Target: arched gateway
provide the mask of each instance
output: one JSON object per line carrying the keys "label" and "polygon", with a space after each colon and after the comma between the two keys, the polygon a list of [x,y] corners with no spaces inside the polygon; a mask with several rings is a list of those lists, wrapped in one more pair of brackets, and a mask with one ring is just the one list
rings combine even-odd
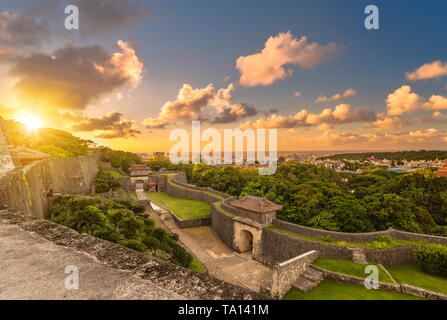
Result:
{"label": "arched gateway", "polygon": [[271,225],[276,216],[276,212],[282,210],[282,206],[276,204],[266,199],[249,195],[245,195],[242,199],[233,201],[229,204],[236,208],[236,217],[233,218],[234,224],[234,228],[233,247],[240,252],[246,252],[252,250],[252,254],[254,258],[258,257],[260,250],[262,233],[262,229],[267,226]]}

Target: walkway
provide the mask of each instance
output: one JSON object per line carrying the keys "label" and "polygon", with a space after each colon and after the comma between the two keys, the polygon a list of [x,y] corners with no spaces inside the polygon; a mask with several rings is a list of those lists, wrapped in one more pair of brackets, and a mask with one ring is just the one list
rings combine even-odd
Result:
{"label": "walkway", "polygon": [[208,270],[209,274],[221,280],[250,289],[257,292],[260,292],[260,286],[265,279],[271,279],[272,275],[272,269],[264,265],[253,260],[251,256],[251,252],[240,254],[233,251],[221,242],[209,226],[184,229],[179,228],[170,214],[166,213],[158,214],[152,211],[150,215],[155,221],[157,226],[163,226],[172,232],[178,234],[181,243],[203,264]]}

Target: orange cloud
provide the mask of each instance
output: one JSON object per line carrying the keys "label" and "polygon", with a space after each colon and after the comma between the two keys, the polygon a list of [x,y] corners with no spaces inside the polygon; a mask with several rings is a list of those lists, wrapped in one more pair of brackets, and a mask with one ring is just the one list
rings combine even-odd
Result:
{"label": "orange cloud", "polygon": [[325,46],[315,43],[308,43],[307,37],[304,36],[299,39],[294,38],[290,31],[270,37],[265,43],[265,46],[260,53],[239,57],[236,62],[236,68],[241,72],[240,84],[248,87],[260,85],[267,86],[275,82],[289,77],[293,74],[293,70],[284,68],[285,64],[290,64],[304,68],[311,68],[319,64],[323,61],[335,57],[342,47],[334,43],[330,43]]}
{"label": "orange cloud", "polygon": [[[163,106],[157,118],[148,118],[143,121],[147,128],[154,129],[160,129],[165,127],[170,121],[181,120],[198,120],[209,121],[213,123],[228,123],[257,114],[257,110],[253,107],[245,103],[237,104],[232,103],[233,100],[232,91],[234,91],[234,86],[231,82],[227,88],[222,88],[216,91],[212,83],[204,88],[193,89],[189,84],[184,84],[182,88],[180,89],[176,100],[166,102]],[[206,107],[211,107],[211,110],[207,110]]]}
{"label": "orange cloud", "polygon": [[411,92],[412,88],[409,86],[403,86],[396,90],[392,94],[388,95],[387,101],[388,115],[391,116],[397,116],[406,113],[412,113],[417,110],[421,109],[423,97],[422,97],[415,93]]}
{"label": "orange cloud", "polygon": [[351,97],[355,96],[357,93],[357,91],[351,88],[347,89],[346,89],[343,94],[340,94],[338,93],[329,98],[329,97],[321,95],[319,96],[315,102],[319,103],[322,102],[331,102],[340,100]]}
{"label": "orange cloud", "polygon": [[439,60],[431,63],[427,63],[423,65],[417,69],[413,72],[406,72],[406,78],[411,81],[425,80],[430,79],[443,77],[447,75],[447,63],[444,63]]}
{"label": "orange cloud", "polygon": [[327,108],[318,114],[313,114],[304,108],[294,115],[285,116],[274,114],[266,119],[261,118],[254,122],[248,121],[240,126],[242,129],[251,128],[263,128],[267,129],[278,128],[290,128],[311,126],[323,124],[338,124],[358,122],[372,122],[377,120],[377,116],[374,112],[361,107],[352,109],[350,105],[346,104],[341,104],[333,108]]}

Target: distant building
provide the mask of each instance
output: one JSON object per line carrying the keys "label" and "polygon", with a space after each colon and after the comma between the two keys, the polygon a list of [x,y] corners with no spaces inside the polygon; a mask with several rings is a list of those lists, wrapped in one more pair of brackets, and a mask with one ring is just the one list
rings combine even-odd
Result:
{"label": "distant building", "polygon": [[33,162],[50,158],[50,155],[45,153],[40,152],[36,150],[28,148],[24,146],[19,146],[10,149],[10,152],[14,154],[18,159],[23,167]]}
{"label": "distant building", "polygon": [[148,167],[144,165],[142,165],[136,164],[131,167],[130,172],[131,174],[130,183],[133,189],[134,188],[138,185],[141,186],[142,184],[144,188],[147,189],[147,184],[149,181],[149,176],[152,172],[152,170]]}
{"label": "distant building", "polygon": [[163,158],[165,157],[165,153],[163,152],[154,152],[153,155],[155,158]]}
{"label": "distant building", "polygon": [[131,174],[131,177],[136,177],[147,176],[152,172],[150,168],[145,165],[136,164],[132,166],[130,170]]}
{"label": "distant building", "polygon": [[437,174],[438,177],[447,177],[447,165],[444,166],[438,169]]}

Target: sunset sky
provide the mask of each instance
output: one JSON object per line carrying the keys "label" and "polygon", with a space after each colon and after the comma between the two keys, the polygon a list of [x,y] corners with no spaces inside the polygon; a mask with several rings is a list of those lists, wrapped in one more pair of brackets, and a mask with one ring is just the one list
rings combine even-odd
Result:
{"label": "sunset sky", "polygon": [[[16,1],[2,0],[0,6],[0,116],[13,119],[28,117],[41,119],[45,126],[67,130],[80,137],[92,139],[100,145],[133,152],[168,151],[173,142],[169,142],[169,132],[176,128],[191,129],[191,120],[201,120],[203,129],[213,127],[218,129],[277,128],[279,150],[372,150],[447,149],[447,30],[447,1],[365,1],[357,0],[297,1],[228,0],[224,1],[176,0],[151,1],[111,0],[42,0]],[[66,30],[64,9],[67,4],[78,5],[80,12],[80,30]],[[370,4],[376,4],[380,11],[380,30],[366,30],[364,8]]]}

